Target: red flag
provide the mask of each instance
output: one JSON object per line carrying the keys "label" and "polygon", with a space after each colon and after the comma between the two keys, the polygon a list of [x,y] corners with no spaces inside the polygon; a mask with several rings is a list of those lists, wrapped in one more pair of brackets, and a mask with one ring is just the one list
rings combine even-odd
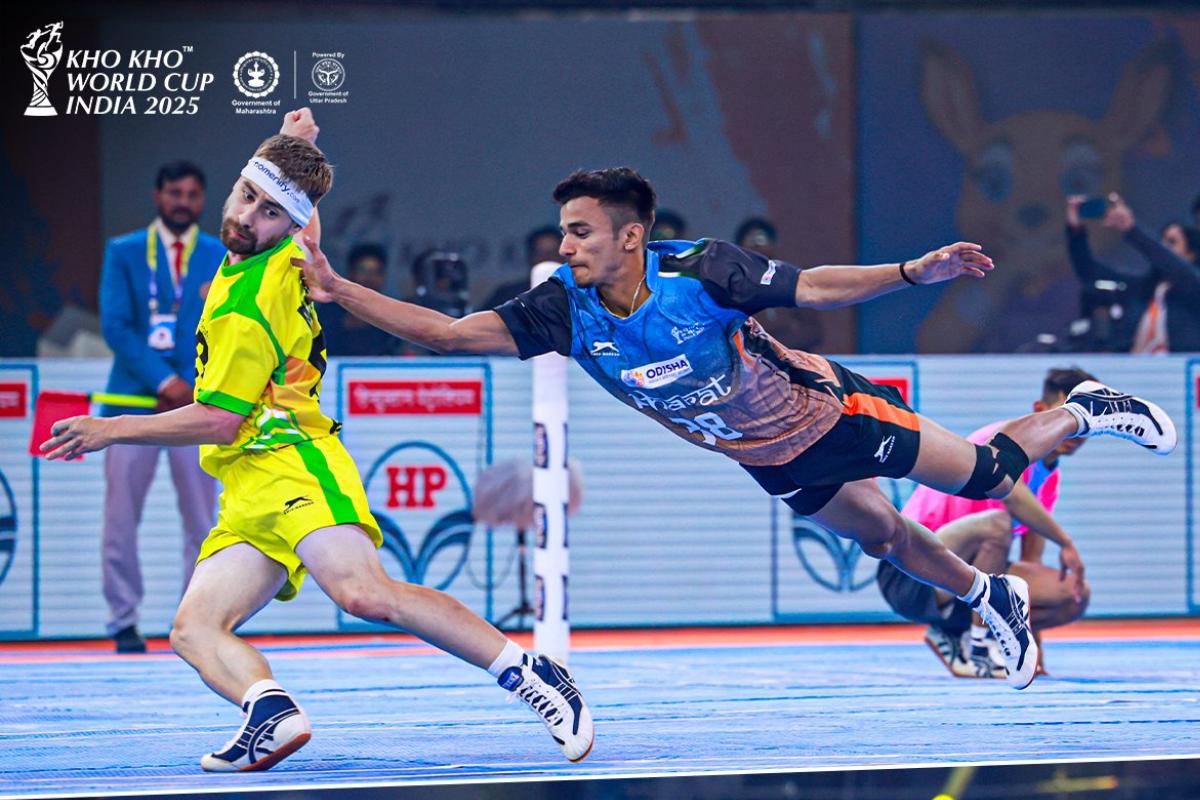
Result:
{"label": "red flag", "polygon": [[42,443],[51,437],[51,428],[55,422],[70,417],[89,414],[90,403],[88,394],[80,392],[43,391],[38,394],[35,406],[35,415],[29,447],[29,453],[34,456],[45,456],[39,448]]}

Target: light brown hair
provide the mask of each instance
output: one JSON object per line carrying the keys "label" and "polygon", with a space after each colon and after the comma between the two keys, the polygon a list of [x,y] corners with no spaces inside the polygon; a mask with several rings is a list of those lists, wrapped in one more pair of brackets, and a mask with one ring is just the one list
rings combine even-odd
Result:
{"label": "light brown hair", "polygon": [[301,138],[278,134],[268,138],[259,145],[254,155],[265,159],[276,165],[285,176],[305,192],[314,205],[331,189],[333,182],[333,167],[328,161],[322,151],[313,144]]}

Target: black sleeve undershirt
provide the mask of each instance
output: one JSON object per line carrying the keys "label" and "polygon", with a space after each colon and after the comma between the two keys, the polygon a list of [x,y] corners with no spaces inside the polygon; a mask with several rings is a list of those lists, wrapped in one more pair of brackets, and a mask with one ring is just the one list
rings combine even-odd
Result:
{"label": "black sleeve undershirt", "polygon": [[571,352],[571,315],[566,289],[560,281],[552,277],[541,284],[500,305],[495,309],[509,330],[518,347],[519,357],[523,360],[549,352],[555,352],[568,357]]}

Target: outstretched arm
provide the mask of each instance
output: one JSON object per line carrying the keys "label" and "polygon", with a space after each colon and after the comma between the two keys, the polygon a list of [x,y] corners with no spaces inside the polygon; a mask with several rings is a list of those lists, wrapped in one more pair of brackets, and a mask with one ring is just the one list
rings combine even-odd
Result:
{"label": "outstretched arm", "polygon": [[103,449],[113,444],[130,444],[176,446],[204,444],[229,444],[233,442],[244,417],[214,406],[198,403],[192,403],[174,410],[154,415],[128,415],[104,418],[84,416],[73,417],[56,422],[52,427],[52,437],[39,446],[50,460],[75,458],[87,453]]}
{"label": "outstretched arm", "polygon": [[796,306],[826,309],[860,303],[914,284],[933,284],[966,275],[981,278],[995,266],[979,244],[960,242],[932,251],[913,261],[869,266],[823,266],[802,270],[796,288]]}
{"label": "outstretched arm", "polygon": [[393,335],[436,352],[446,354],[459,353],[518,356],[517,344],[499,315],[493,311],[478,312],[458,319],[421,306],[393,299],[335,274],[316,242],[306,236],[303,243],[311,254],[308,259],[293,259],[293,264],[302,269],[311,298],[320,302],[335,302],[360,319]]}

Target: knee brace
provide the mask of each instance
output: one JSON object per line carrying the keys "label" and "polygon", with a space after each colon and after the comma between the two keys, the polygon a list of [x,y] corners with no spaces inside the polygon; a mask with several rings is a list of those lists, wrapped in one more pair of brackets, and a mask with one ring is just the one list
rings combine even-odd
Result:
{"label": "knee brace", "polygon": [[[988,498],[988,493],[1002,482],[1006,476],[1015,482],[1019,479],[1029,464],[1029,457],[1018,444],[1005,434],[997,432],[987,445],[976,445],[976,463],[968,482],[955,494],[968,499],[980,500]],[[992,451],[993,446],[997,452]]]}

